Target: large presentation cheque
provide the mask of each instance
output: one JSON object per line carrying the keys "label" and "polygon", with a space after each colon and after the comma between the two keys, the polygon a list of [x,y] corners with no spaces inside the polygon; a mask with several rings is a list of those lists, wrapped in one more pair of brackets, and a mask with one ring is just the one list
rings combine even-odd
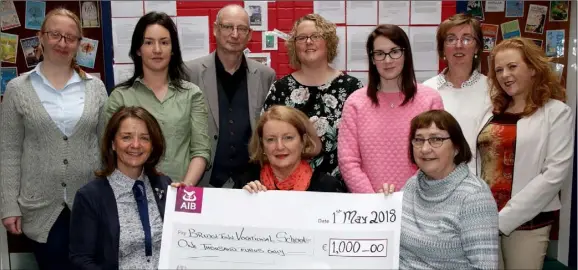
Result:
{"label": "large presentation cheque", "polygon": [[232,269],[312,268],[323,269],[397,269],[399,264],[400,230],[402,193],[398,192],[386,197],[382,194],[355,194],[285,191],[269,191],[251,194],[244,190],[190,187],[177,189],[170,187],[167,196],[159,269],[205,269],[209,268]]}

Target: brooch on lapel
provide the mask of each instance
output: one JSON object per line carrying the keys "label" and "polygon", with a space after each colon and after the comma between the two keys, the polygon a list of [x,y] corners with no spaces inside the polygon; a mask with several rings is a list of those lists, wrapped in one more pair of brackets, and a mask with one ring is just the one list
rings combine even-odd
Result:
{"label": "brooch on lapel", "polygon": [[155,190],[159,198],[160,201],[162,199],[164,194],[164,190],[157,188],[155,188]]}

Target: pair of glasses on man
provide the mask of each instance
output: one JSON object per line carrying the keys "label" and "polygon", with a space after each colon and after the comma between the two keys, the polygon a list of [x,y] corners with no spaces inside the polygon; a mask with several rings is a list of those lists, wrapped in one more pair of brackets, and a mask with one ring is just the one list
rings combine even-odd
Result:
{"label": "pair of glasses on man", "polygon": [[222,32],[228,35],[229,34],[233,33],[236,30],[239,35],[245,36],[250,32],[250,28],[246,26],[240,25],[241,26],[236,26],[228,24],[219,24],[219,26]]}
{"label": "pair of glasses on man", "polygon": [[403,56],[404,50],[403,48],[395,48],[390,51],[391,52],[386,53],[386,52],[379,50],[371,52],[373,60],[377,61],[381,61],[385,60],[388,55],[391,59],[398,59]]}
{"label": "pair of glasses on man", "polygon": [[323,35],[319,34],[315,34],[308,36],[302,35],[296,36],[294,39],[296,43],[305,43],[308,41],[306,40],[311,40],[313,42],[319,41],[324,39]]}
{"label": "pair of glasses on man", "polygon": [[411,141],[412,145],[415,147],[423,147],[423,146],[425,143],[427,141],[431,147],[436,148],[437,148],[441,147],[444,141],[450,139],[450,137],[433,137],[425,139],[423,138],[413,138]]}
{"label": "pair of glasses on man", "polygon": [[53,41],[60,42],[60,40],[64,39],[66,44],[74,44],[82,39],[81,37],[74,35],[64,35],[57,31],[44,31],[46,32],[42,32],[42,33],[47,35],[50,40]]}
{"label": "pair of glasses on man", "polygon": [[460,38],[458,38],[454,36],[450,36],[445,39],[445,44],[450,46],[454,46],[458,44],[458,42],[462,44],[463,46],[467,46],[472,44],[477,41],[476,40],[474,37],[470,36],[464,36]]}

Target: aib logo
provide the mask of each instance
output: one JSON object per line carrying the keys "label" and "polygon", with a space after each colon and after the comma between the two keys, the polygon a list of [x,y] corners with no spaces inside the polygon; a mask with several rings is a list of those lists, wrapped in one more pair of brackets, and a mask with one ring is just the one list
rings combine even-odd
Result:
{"label": "aib logo", "polygon": [[182,188],[177,189],[177,195],[175,207],[175,211],[180,212],[197,213],[201,213],[202,207],[203,189],[196,187],[189,186]]}

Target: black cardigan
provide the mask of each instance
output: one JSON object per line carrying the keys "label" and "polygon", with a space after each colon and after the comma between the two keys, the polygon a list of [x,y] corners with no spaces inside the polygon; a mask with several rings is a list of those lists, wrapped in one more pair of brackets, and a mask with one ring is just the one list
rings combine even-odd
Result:
{"label": "black cardigan", "polygon": [[[72,269],[85,270],[119,270],[119,251],[120,227],[118,213],[115,196],[107,178],[96,178],[81,188],[76,194],[71,214],[70,237],[70,241],[69,252]],[[153,189],[154,197],[160,212],[161,218],[164,217],[164,213],[166,198],[166,191],[171,182],[170,178],[166,176],[159,176],[147,175]],[[163,191],[160,198],[156,189]]]}
{"label": "black cardigan", "polygon": [[[346,190],[339,180],[329,174],[323,173],[315,169],[311,178],[309,187],[306,191],[327,192],[346,192]],[[238,177],[234,184],[234,188],[241,189],[248,183],[256,180],[260,180],[260,176],[261,166],[251,163],[248,167],[246,171],[239,177]]]}

